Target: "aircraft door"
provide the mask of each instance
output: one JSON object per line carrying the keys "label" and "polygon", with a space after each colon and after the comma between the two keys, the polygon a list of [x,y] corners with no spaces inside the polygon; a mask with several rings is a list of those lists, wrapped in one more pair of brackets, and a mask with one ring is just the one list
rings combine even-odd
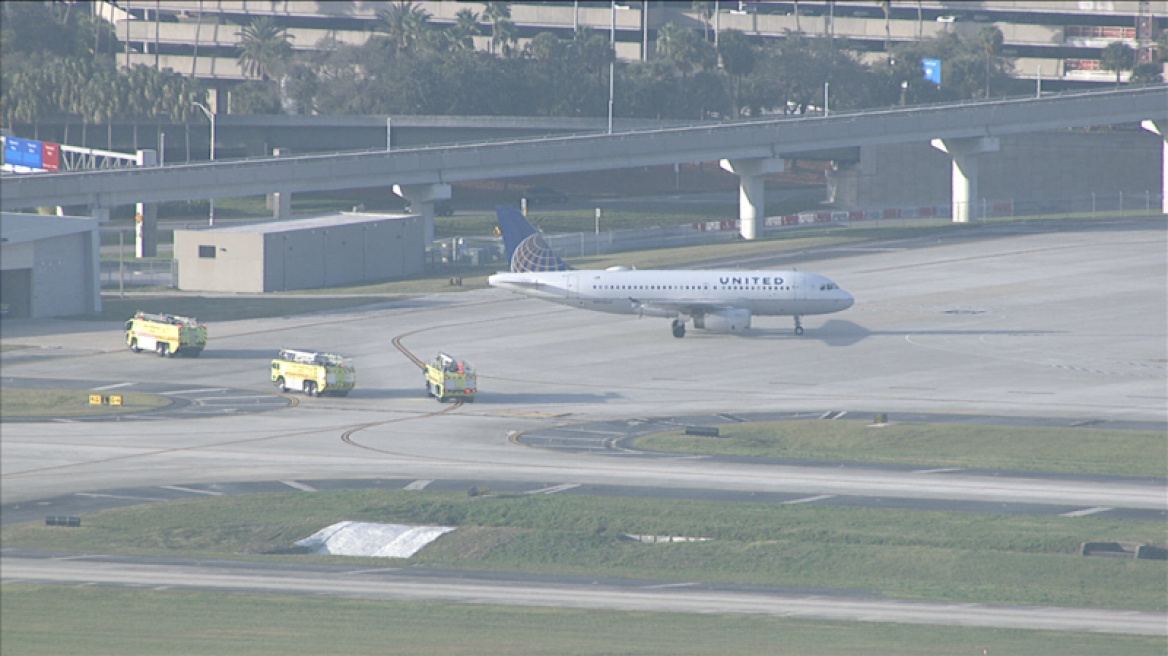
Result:
{"label": "aircraft door", "polygon": [[797,273],[792,274],[791,285],[794,292],[794,298],[797,300],[805,300],[807,297],[807,293],[804,275]]}

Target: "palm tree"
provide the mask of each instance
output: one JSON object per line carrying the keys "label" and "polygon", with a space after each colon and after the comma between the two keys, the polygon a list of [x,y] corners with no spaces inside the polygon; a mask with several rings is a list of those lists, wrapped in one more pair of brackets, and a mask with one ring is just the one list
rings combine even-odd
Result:
{"label": "palm tree", "polygon": [[692,10],[699,15],[703,23],[703,39],[709,40],[709,22],[714,12],[715,2],[699,0],[692,0],[691,5]]}
{"label": "palm tree", "polygon": [[431,15],[419,6],[412,3],[403,1],[392,5],[378,12],[378,21],[375,29],[386,34],[397,50],[410,50],[414,48],[429,28],[429,22]]}
{"label": "palm tree", "polygon": [[1133,68],[1135,63],[1135,51],[1129,46],[1122,42],[1117,41],[1109,44],[1104,48],[1101,58],[1101,65],[1107,70],[1113,70],[1116,74],[1116,87],[1119,87],[1121,74],[1123,70],[1129,70]]}
{"label": "palm tree", "polygon": [[718,50],[725,72],[732,77],[733,85],[733,102],[732,117],[736,119],[740,118],[740,104],[738,100],[741,80],[753,71],[758,59],[757,51],[744,34],[737,30],[727,30],[720,36]]}
{"label": "palm tree", "polygon": [[716,55],[708,43],[697,38],[692,31],[680,27],[673,23],[666,23],[659,31],[657,41],[657,56],[671,63],[682,75],[683,79],[696,69],[710,67]]}
{"label": "palm tree", "polygon": [[236,35],[241,37],[239,54],[237,61],[244,75],[250,77],[260,77],[265,80],[276,78],[293,49],[288,40],[294,37],[286,33],[286,28],[278,25],[269,17],[261,17],[254,20]]}
{"label": "palm tree", "polygon": [[469,8],[464,8],[457,13],[455,22],[449,28],[452,43],[459,49],[470,50],[474,48],[473,37],[481,33],[478,24],[479,15]]}
{"label": "palm tree", "polygon": [[509,39],[513,38],[514,26],[510,21],[511,13],[510,2],[492,1],[485,3],[483,18],[491,22],[492,26],[491,52],[493,53],[497,44],[505,45]]}
{"label": "palm tree", "polygon": [[985,97],[990,98],[990,90],[991,70],[993,59],[1000,50],[1002,46],[1004,38],[1002,33],[996,26],[988,25],[980,29],[978,34],[977,41],[983,54],[985,55]]}
{"label": "palm tree", "polygon": [[509,57],[515,52],[514,47],[518,40],[515,24],[511,21],[506,19],[501,19],[493,23],[492,28],[492,50],[498,45],[501,56]]}

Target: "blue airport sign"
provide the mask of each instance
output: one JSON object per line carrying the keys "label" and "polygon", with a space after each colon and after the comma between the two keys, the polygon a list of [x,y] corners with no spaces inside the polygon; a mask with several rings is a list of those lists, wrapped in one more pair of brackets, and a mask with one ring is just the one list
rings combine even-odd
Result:
{"label": "blue airport sign", "polygon": [[941,85],[941,61],[936,59],[922,59],[923,78],[939,86]]}

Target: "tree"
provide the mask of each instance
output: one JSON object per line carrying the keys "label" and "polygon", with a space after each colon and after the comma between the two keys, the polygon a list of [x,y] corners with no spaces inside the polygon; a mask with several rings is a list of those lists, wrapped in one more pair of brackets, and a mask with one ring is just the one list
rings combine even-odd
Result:
{"label": "tree", "polygon": [[496,46],[505,45],[509,39],[513,38],[514,24],[509,20],[511,16],[510,2],[491,1],[485,3],[483,18],[489,21],[492,25],[491,53],[495,53]]}
{"label": "tree", "polygon": [[457,13],[456,20],[448,29],[454,47],[458,49],[470,50],[474,49],[473,37],[481,34],[478,24],[478,14],[468,8],[463,8]]}
{"label": "tree", "polygon": [[709,24],[715,10],[716,4],[715,2],[700,0],[692,0],[691,7],[694,12],[698,14],[703,24],[703,39],[709,41]]}
{"label": "tree", "polygon": [[1116,77],[1116,89],[1120,84],[1121,71],[1133,69],[1135,62],[1135,51],[1129,46],[1122,42],[1117,41],[1109,44],[1103,50],[1100,61],[1103,69],[1115,71]]}
{"label": "tree", "polygon": [[732,78],[732,118],[736,119],[740,118],[740,105],[739,98],[742,79],[752,73],[758,60],[757,51],[755,47],[743,33],[737,30],[727,30],[720,35],[717,49],[722,62],[723,70]]}
{"label": "tree", "polygon": [[401,51],[413,50],[424,39],[429,27],[430,14],[420,7],[410,2],[404,1],[392,4],[377,13],[376,30],[385,34],[396,50]]}
{"label": "tree", "polygon": [[713,67],[716,61],[716,53],[710,44],[698,38],[693,31],[678,26],[671,22],[661,27],[658,33],[657,42],[657,56],[671,64],[684,78],[696,70],[709,68]]}
{"label": "tree", "polygon": [[1129,83],[1134,84],[1150,84],[1162,82],[1162,64],[1149,62],[1135,65],[1129,79]]}
{"label": "tree", "polygon": [[292,53],[292,48],[289,40],[293,37],[287,33],[286,28],[276,24],[270,17],[261,17],[254,20],[236,35],[241,36],[240,49],[237,61],[244,75],[253,78],[257,76],[265,80],[279,77],[285,63]]}
{"label": "tree", "polygon": [[991,70],[995,57],[1001,49],[1004,39],[1002,32],[996,26],[987,25],[978,32],[977,43],[985,59],[985,98],[989,98],[991,94]]}

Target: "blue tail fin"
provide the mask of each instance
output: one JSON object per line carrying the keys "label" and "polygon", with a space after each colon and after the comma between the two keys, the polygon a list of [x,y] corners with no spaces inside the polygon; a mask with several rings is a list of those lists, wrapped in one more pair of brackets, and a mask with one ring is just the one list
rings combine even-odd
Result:
{"label": "blue tail fin", "polygon": [[496,210],[500,232],[504,242],[505,252],[510,264],[510,270],[517,273],[522,272],[562,271],[570,269],[552,250],[543,238],[524,216],[519,209],[513,206],[497,206]]}

